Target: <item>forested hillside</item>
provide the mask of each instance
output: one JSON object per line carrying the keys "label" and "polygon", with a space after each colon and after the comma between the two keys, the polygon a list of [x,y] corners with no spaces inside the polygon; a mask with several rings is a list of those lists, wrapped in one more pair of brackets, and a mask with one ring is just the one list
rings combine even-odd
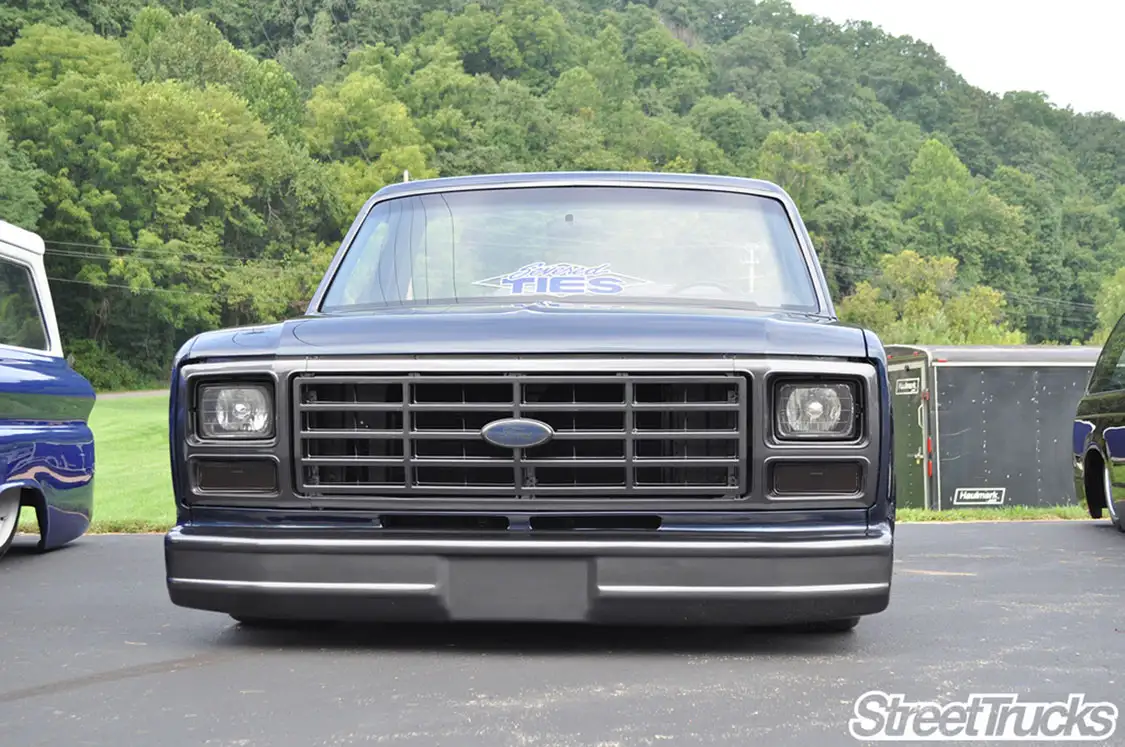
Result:
{"label": "forested hillside", "polygon": [[151,0],[8,0],[0,9],[0,217],[42,233],[66,345],[98,387],[130,387],[162,379],[177,344],[203,328],[273,320],[299,313],[356,210],[370,194],[408,169],[413,177],[541,169],[609,169],[689,171],[765,177],[790,189],[807,219],[847,320],[873,325],[889,342],[1053,342],[1095,341],[1125,308],[1125,216],[1125,123],[1108,115],[1077,115],[1028,92],[995,97],[970,86],[925,42],[891,36],[868,24],[842,26],[797,14],[782,0],[657,0],[641,4],[601,0]]}

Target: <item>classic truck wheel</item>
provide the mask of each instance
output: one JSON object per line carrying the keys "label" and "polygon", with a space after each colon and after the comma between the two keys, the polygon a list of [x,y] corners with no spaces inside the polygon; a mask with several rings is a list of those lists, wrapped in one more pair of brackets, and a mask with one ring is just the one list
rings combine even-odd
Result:
{"label": "classic truck wheel", "polygon": [[21,500],[21,494],[19,490],[9,490],[7,493],[0,495],[0,559],[4,556],[11,547],[17,530],[20,512]]}

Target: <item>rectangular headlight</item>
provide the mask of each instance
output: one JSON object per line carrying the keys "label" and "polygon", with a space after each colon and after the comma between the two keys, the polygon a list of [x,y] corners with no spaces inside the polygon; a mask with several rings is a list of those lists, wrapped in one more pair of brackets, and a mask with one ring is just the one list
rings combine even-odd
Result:
{"label": "rectangular headlight", "polygon": [[783,383],[778,388],[774,406],[778,438],[794,440],[849,440],[855,438],[858,424],[858,387],[853,382],[831,382]]}
{"label": "rectangular headlight", "polygon": [[198,435],[206,439],[271,439],[274,432],[274,408],[271,388],[265,385],[244,383],[202,385],[199,390],[198,425]]}

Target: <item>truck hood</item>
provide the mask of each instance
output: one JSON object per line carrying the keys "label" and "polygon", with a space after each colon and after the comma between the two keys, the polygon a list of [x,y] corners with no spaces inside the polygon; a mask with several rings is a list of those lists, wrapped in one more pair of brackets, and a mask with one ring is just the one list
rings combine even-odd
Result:
{"label": "truck hood", "polygon": [[492,306],[463,305],[444,307],[394,308],[362,313],[307,316],[272,325],[222,330],[201,334],[185,345],[177,359],[181,361],[219,358],[384,355],[477,354],[482,355],[561,354],[675,354],[866,357],[868,353],[864,331],[829,319],[794,313],[671,306],[616,308],[534,304],[519,305],[507,304]]}

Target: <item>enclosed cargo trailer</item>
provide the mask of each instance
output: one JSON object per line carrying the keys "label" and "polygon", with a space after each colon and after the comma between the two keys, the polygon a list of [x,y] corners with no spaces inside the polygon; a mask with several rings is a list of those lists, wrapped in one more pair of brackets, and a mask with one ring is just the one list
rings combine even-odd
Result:
{"label": "enclosed cargo trailer", "polygon": [[1071,437],[1075,408],[1084,391],[1101,348],[1088,346],[917,346],[891,345],[887,347],[890,384],[892,392],[898,507],[944,510],[969,507],[1005,506],[1049,506],[1075,503],[1072,470]]}

